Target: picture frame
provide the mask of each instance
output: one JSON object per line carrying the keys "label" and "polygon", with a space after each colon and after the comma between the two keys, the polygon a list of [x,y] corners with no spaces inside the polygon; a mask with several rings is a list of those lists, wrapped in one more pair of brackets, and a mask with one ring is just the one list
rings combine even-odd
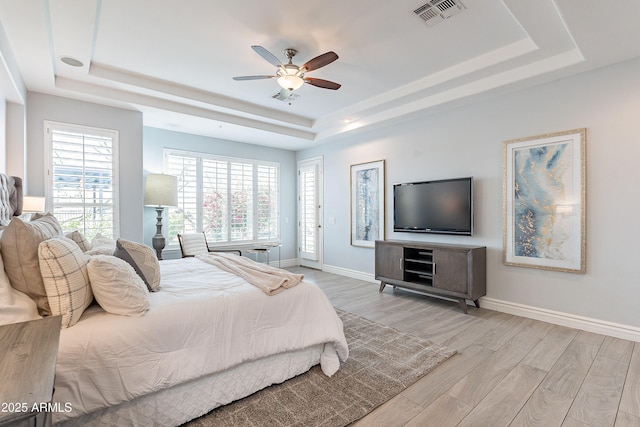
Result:
{"label": "picture frame", "polygon": [[374,248],[376,240],[384,239],[385,233],[385,160],[351,165],[351,245],[370,248]]}
{"label": "picture frame", "polygon": [[505,265],[585,274],[586,268],[585,208],[586,200],[586,128],[566,131],[504,141],[503,146],[503,261]]}

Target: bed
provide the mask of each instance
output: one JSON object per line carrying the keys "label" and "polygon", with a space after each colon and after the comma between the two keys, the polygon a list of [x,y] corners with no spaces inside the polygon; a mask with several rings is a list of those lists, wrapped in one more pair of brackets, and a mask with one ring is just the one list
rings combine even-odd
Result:
{"label": "bed", "polygon": [[[178,425],[275,383],[279,383],[302,373],[319,364],[326,375],[332,376],[349,354],[341,322],[328,299],[316,285],[305,281],[274,295],[269,295],[262,289],[204,259],[186,258],[159,262],[159,286],[156,292],[148,292],[148,311],[140,317],[111,314],[94,302],[83,311],[77,322],[61,331],[55,384],[54,407],[61,408],[52,415],[55,425]],[[10,191],[0,186],[0,193]]]}

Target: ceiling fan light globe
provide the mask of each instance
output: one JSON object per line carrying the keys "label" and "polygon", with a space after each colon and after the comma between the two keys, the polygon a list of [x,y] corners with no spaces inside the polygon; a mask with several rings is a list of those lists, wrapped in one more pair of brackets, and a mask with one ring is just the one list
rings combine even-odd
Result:
{"label": "ceiling fan light globe", "polygon": [[277,82],[281,88],[286,89],[293,91],[299,88],[304,84],[304,80],[300,77],[295,75],[281,75],[277,80]]}

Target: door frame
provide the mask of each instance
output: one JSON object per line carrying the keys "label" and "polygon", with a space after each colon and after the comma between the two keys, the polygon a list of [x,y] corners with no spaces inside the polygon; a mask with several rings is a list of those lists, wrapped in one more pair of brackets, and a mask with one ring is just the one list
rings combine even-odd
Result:
{"label": "door frame", "polygon": [[[298,258],[298,265],[315,269],[322,270],[323,262],[323,238],[324,232],[323,209],[324,205],[323,188],[323,157],[319,156],[297,161],[297,206],[298,224],[297,228],[298,248],[297,256]],[[313,165],[317,167],[316,181],[317,195],[316,216],[317,214],[317,261],[305,259],[301,256],[301,213],[300,204],[301,200],[300,173],[302,167],[307,167]]]}

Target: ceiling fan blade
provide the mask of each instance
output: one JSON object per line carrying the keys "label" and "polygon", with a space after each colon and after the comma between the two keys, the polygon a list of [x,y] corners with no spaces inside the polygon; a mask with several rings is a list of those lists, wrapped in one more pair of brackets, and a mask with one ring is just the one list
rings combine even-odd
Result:
{"label": "ceiling fan blade", "polygon": [[338,55],[334,52],[330,51],[316,57],[312,59],[303,65],[300,69],[306,69],[306,71],[311,71],[325,66],[329,64],[338,59]]}
{"label": "ceiling fan blade", "polygon": [[250,47],[263,58],[270,63],[275,66],[278,67],[282,65],[281,61],[274,55],[263,47],[261,46],[255,45]]}
{"label": "ceiling fan blade", "polygon": [[241,81],[246,80],[252,80],[267,79],[277,77],[273,75],[255,75],[253,76],[239,76],[233,77],[233,80]]}
{"label": "ceiling fan blade", "polygon": [[340,88],[341,86],[340,84],[330,81],[322,79],[305,77],[304,80],[307,83],[314,86],[327,89],[336,90]]}

